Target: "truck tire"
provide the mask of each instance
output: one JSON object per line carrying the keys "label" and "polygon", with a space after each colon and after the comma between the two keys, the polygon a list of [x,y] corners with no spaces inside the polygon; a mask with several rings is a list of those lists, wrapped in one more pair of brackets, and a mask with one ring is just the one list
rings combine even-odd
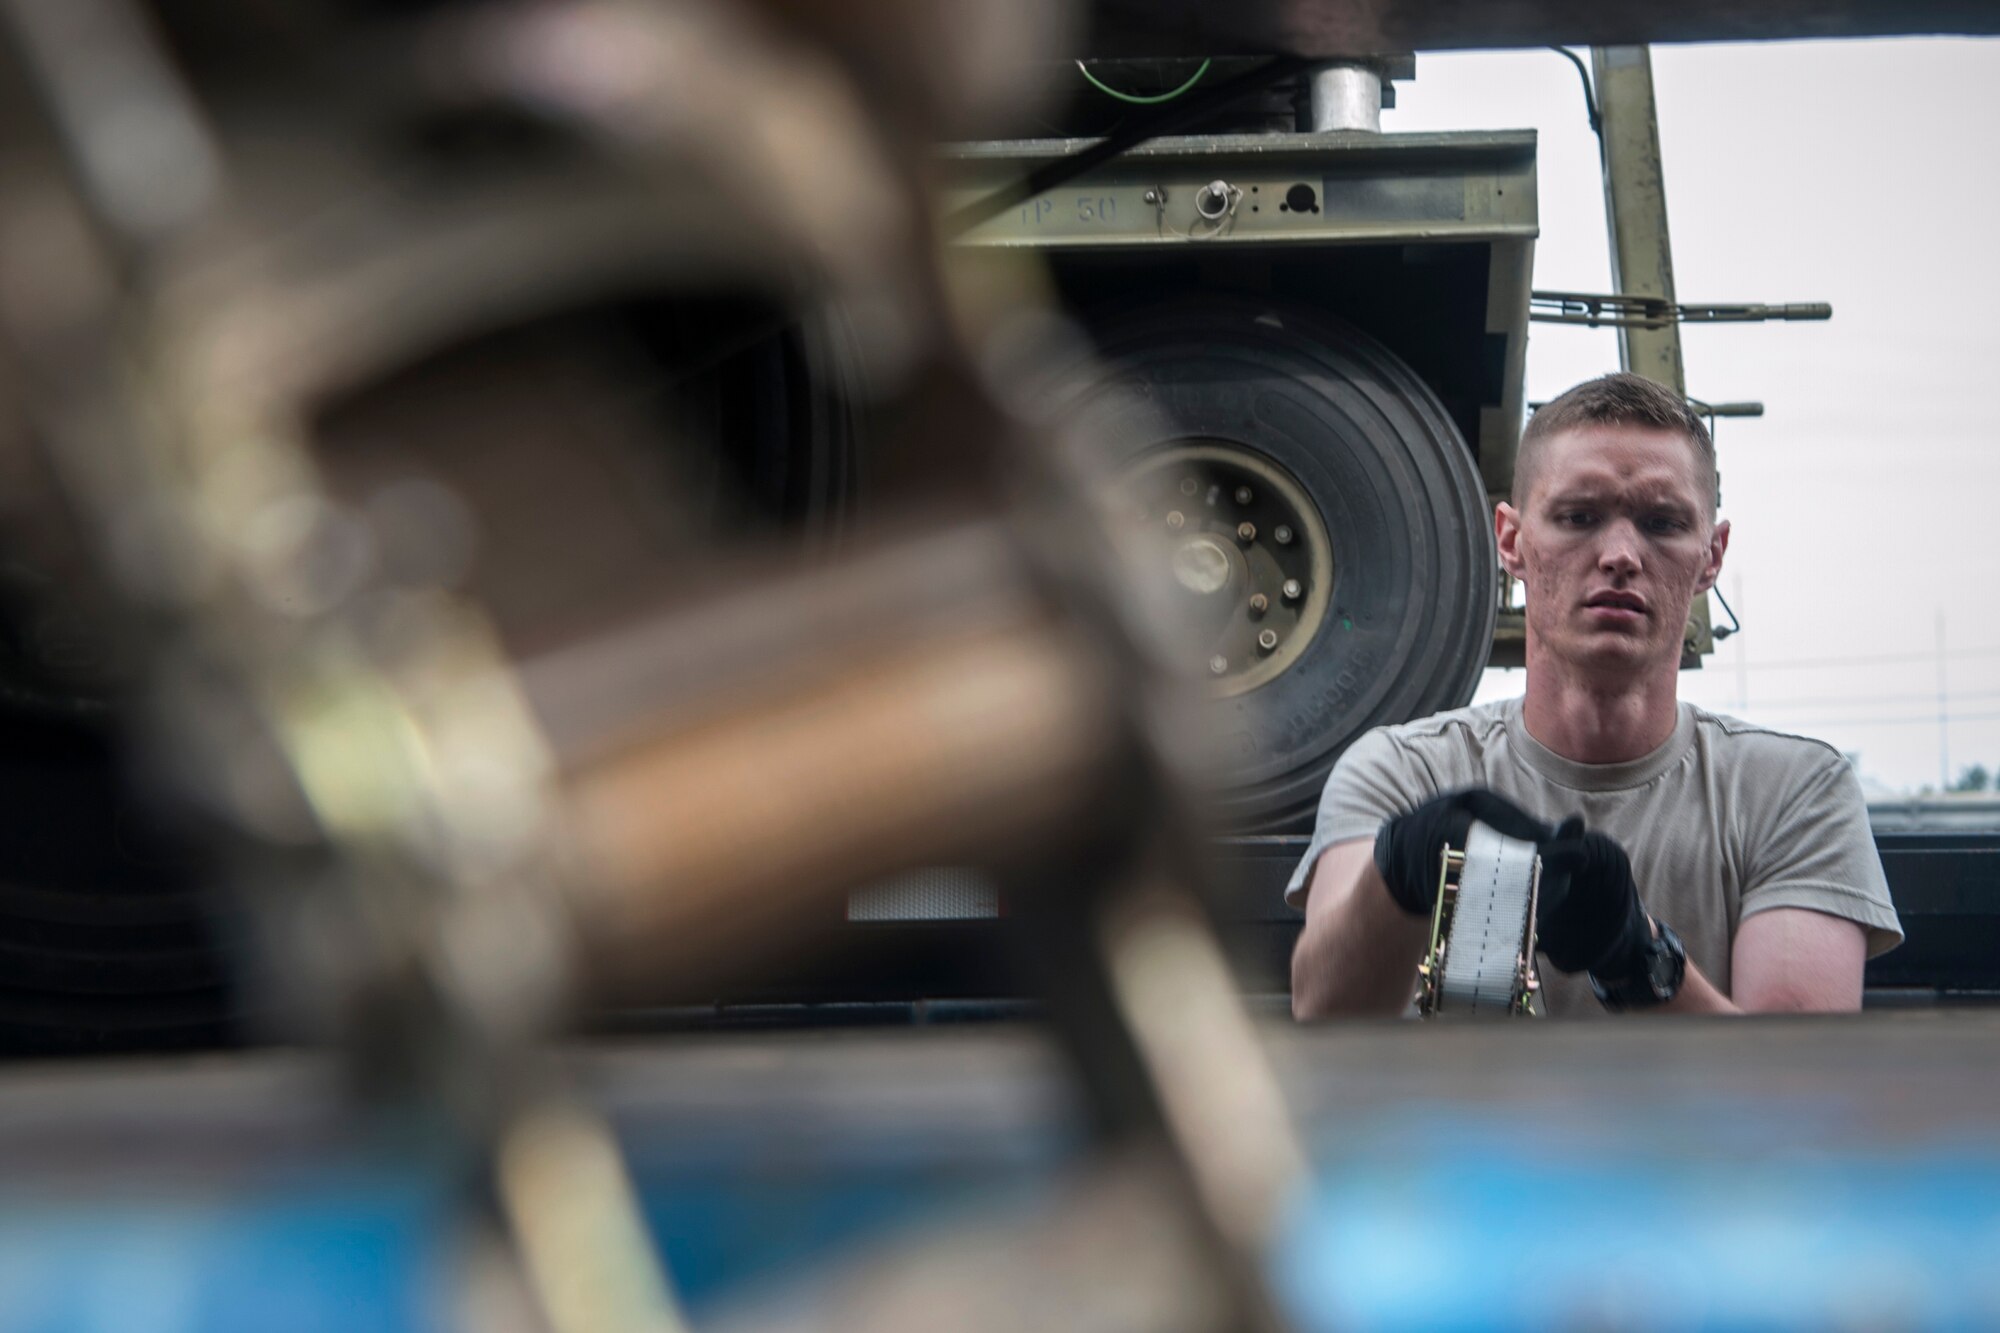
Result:
{"label": "truck tire", "polygon": [[[1222,759],[1214,797],[1227,826],[1245,833],[1305,828],[1335,759],[1366,730],[1459,706],[1470,700],[1489,655],[1497,603],[1497,564],[1489,512],[1474,456],[1431,389],[1396,355],[1366,334],[1327,316],[1274,301],[1210,297],[1112,312],[1090,323],[1098,357],[1090,369],[1069,375],[1061,408],[1088,447],[1108,449],[1138,492],[1126,506],[1149,523],[1162,521],[1161,506],[1186,496],[1175,538],[1206,530],[1203,557],[1236,561],[1232,595],[1263,591],[1271,609],[1258,621],[1242,601],[1223,631],[1230,650],[1213,655]],[[1281,639],[1278,649],[1249,648],[1261,624]],[[1301,595],[1287,600],[1290,581],[1261,589],[1290,571]],[[1273,545],[1273,526],[1290,531],[1285,546]]]}

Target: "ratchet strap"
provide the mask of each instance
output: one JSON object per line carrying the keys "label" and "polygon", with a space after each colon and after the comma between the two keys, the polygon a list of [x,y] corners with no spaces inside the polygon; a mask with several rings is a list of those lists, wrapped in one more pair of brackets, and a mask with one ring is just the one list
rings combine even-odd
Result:
{"label": "ratchet strap", "polygon": [[1463,850],[1447,846],[1441,854],[1440,877],[1429,950],[1419,969],[1418,1011],[1426,1018],[1440,1016],[1498,1017],[1536,1014],[1539,980],[1535,970],[1535,907],[1539,884],[1540,861],[1533,843],[1508,838],[1476,820],[1470,825]]}

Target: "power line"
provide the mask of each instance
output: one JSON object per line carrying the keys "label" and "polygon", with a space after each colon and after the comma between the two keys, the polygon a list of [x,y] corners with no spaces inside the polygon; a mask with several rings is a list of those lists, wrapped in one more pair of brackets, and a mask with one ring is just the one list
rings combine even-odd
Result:
{"label": "power line", "polygon": [[[1893,725],[1916,726],[1936,725],[1941,719],[1937,712],[1902,717],[1820,718],[1814,719],[1786,720],[1785,726],[1804,728]],[[1942,720],[1948,723],[2000,720],[2000,711],[1963,714],[1945,714]]]}
{"label": "power line", "polygon": [[[1754,706],[1745,701],[1737,701],[1736,706],[1748,711],[1792,710],[1816,707],[1877,706],[1884,704],[1935,703],[1936,693],[1915,694],[1818,696],[1769,702],[1759,701]],[[1953,701],[1986,701],[2000,699],[2000,691],[1976,691],[1972,692],[1952,692]]]}
{"label": "power line", "polygon": [[[1932,663],[1940,658],[1936,651],[1925,652],[1817,658],[1781,659],[1732,663],[1746,670],[1781,669],[1812,669],[1850,666],[1919,663]],[[1943,656],[1950,660],[2000,657],[2000,647],[1952,650]]]}

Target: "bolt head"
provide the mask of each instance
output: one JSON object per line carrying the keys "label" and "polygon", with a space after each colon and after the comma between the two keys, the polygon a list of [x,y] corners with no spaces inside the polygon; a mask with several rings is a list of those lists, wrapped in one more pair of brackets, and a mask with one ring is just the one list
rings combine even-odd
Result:
{"label": "bolt head", "polygon": [[1278,544],[1289,544],[1293,538],[1293,532],[1288,526],[1280,525],[1275,528],[1273,535]]}
{"label": "bolt head", "polygon": [[1298,579],[1287,579],[1282,586],[1282,591],[1285,598],[1289,600],[1297,600],[1303,594],[1303,587]]}
{"label": "bolt head", "polygon": [[1249,599],[1249,606],[1251,611],[1256,614],[1263,614],[1269,607],[1269,598],[1261,592],[1252,595]]}
{"label": "bolt head", "polygon": [[1209,669],[1212,674],[1219,676],[1227,672],[1229,664],[1227,658],[1221,655],[1214,655],[1209,660]]}
{"label": "bolt head", "polygon": [[1253,494],[1250,488],[1246,486],[1239,486],[1234,493],[1234,500],[1241,505],[1247,505],[1252,502]]}
{"label": "bolt head", "polygon": [[1184,477],[1179,484],[1180,492],[1185,496],[1191,496],[1195,495],[1200,486],[1194,477]]}
{"label": "bolt head", "polygon": [[1280,638],[1274,629],[1266,628],[1258,634],[1257,643],[1261,649],[1268,652],[1275,649]]}
{"label": "bolt head", "polygon": [[1185,517],[1179,510],[1169,512],[1166,516],[1166,524],[1170,529],[1179,530],[1185,525]]}
{"label": "bolt head", "polygon": [[1239,524],[1236,531],[1240,540],[1247,543],[1255,540],[1257,533],[1255,525],[1246,521]]}

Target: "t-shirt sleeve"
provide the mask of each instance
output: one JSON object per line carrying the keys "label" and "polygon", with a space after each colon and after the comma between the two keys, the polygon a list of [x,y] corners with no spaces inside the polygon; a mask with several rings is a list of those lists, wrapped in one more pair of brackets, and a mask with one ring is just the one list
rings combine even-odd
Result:
{"label": "t-shirt sleeve", "polygon": [[1846,760],[1836,759],[1818,771],[1781,810],[1773,827],[1750,856],[1738,920],[1778,907],[1806,908],[1857,922],[1868,929],[1868,957],[1875,957],[1898,945],[1904,938],[1873,838],[1859,782]]}
{"label": "t-shirt sleeve", "polygon": [[1373,838],[1383,819],[1410,810],[1437,793],[1428,771],[1386,728],[1377,728],[1366,733],[1341,755],[1328,779],[1319,804],[1313,837],[1285,890],[1284,900],[1294,908],[1303,908],[1311,872],[1322,854],[1335,844],[1364,837]]}

